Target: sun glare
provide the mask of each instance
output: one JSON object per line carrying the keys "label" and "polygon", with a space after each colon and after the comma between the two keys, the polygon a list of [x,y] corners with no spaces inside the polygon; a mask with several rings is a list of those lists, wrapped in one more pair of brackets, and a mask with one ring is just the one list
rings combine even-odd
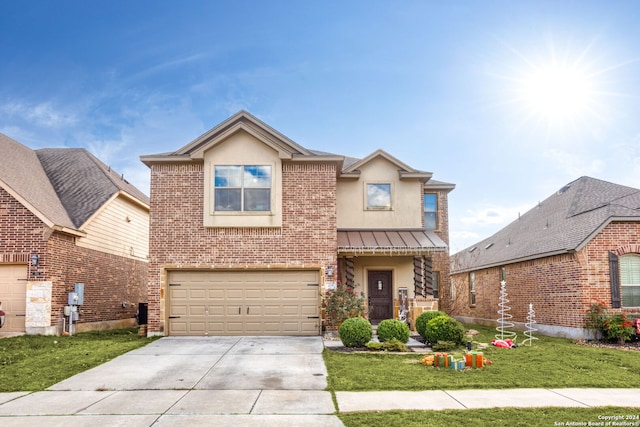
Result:
{"label": "sun glare", "polygon": [[582,48],[576,48],[575,44],[568,44],[560,48],[550,35],[526,50],[517,48],[508,43],[502,43],[511,54],[496,63],[498,71],[493,74],[503,86],[495,93],[498,97],[496,105],[507,107],[507,114],[513,118],[513,124],[519,129],[533,129],[545,128],[549,135],[570,132],[583,132],[607,121],[607,112],[610,98],[619,95],[613,90],[611,74],[625,64],[615,65],[607,62],[602,52],[596,50],[595,42],[585,44]]}
{"label": "sun glare", "polygon": [[523,79],[522,98],[534,115],[545,117],[549,120],[568,119],[577,117],[589,110],[593,97],[594,92],[593,83],[586,73],[574,67],[569,67],[554,65],[549,65],[538,69]]}

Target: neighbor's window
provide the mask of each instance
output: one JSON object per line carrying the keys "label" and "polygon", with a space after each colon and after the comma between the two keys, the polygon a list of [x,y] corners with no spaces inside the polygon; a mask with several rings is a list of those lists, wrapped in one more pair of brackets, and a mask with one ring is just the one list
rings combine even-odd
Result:
{"label": "neighbor's window", "polygon": [[271,211],[271,193],[272,177],[271,166],[249,165],[242,166],[236,165],[214,166],[214,211]]}
{"label": "neighbor's window", "polygon": [[391,209],[391,184],[387,183],[378,183],[374,184],[366,184],[367,196],[366,200],[367,202],[367,209]]}
{"label": "neighbor's window", "polygon": [[469,276],[469,305],[471,306],[475,306],[476,304],[476,298],[475,277],[475,273],[470,271]]}
{"label": "neighbor's window", "polygon": [[423,209],[424,215],[424,226],[425,230],[434,230],[438,228],[437,223],[437,194],[428,193],[424,195]]}
{"label": "neighbor's window", "polygon": [[622,307],[640,307],[640,255],[636,254],[627,254],[620,257],[620,274],[621,296]]}

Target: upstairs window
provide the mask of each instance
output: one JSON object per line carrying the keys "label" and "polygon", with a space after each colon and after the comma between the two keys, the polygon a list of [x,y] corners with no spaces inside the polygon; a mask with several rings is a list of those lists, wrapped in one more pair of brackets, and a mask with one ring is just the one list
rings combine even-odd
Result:
{"label": "upstairs window", "polygon": [[432,193],[425,193],[424,196],[423,208],[424,220],[424,230],[435,230],[438,228],[437,219],[437,195]]}
{"label": "upstairs window", "polygon": [[271,197],[272,175],[271,166],[251,165],[219,165],[214,167],[214,211],[256,212],[267,212],[271,210]]}
{"label": "upstairs window", "polygon": [[627,254],[620,257],[620,278],[622,307],[640,307],[640,255],[636,254]]}
{"label": "upstairs window", "polygon": [[375,184],[366,184],[366,203],[367,209],[374,210],[391,210],[391,183],[377,183]]}

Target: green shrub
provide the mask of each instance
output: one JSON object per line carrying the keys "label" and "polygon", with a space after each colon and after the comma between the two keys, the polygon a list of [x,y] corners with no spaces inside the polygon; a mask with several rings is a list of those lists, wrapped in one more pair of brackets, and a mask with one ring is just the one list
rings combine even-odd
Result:
{"label": "green shrub", "polygon": [[431,310],[433,311],[425,311],[419,315],[417,319],[415,324],[416,330],[418,334],[425,338],[425,331],[427,323],[432,319],[439,316],[447,316],[445,312],[437,311]]}
{"label": "green shrub", "polygon": [[407,343],[409,339],[410,332],[409,328],[407,324],[396,319],[387,319],[382,321],[381,321],[377,328],[377,334],[380,342],[385,342],[395,338],[396,339],[403,343]]}
{"label": "green shrub", "polygon": [[464,333],[464,328],[462,324],[455,319],[448,316],[438,316],[429,321],[425,329],[425,340],[432,344],[437,344],[438,341],[448,341],[453,342],[459,345],[463,343]]}
{"label": "green shrub", "polygon": [[402,342],[395,338],[393,338],[388,341],[383,343],[383,348],[385,351],[402,352],[407,352],[408,348],[405,343]]}
{"label": "green shrub", "polygon": [[339,329],[339,336],[344,346],[349,347],[362,347],[372,339],[372,327],[369,321],[361,317],[356,317],[347,319],[343,322]]}
{"label": "green shrub", "polygon": [[383,344],[379,342],[372,341],[368,343],[367,342],[366,346],[369,350],[374,351],[379,351],[383,349]]}

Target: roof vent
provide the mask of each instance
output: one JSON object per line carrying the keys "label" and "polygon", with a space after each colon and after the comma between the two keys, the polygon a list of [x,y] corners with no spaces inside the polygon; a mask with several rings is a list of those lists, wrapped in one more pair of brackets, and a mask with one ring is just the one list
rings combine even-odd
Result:
{"label": "roof vent", "polygon": [[470,248],[469,251],[470,253],[475,251],[477,248],[475,245],[474,247]]}
{"label": "roof vent", "polygon": [[559,190],[558,190],[557,194],[562,194],[567,191],[570,187],[570,185],[566,185],[564,186]]}
{"label": "roof vent", "polygon": [[485,246],[485,249],[488,249],[494,245],[494,243],[492,242],[488,244]]}

